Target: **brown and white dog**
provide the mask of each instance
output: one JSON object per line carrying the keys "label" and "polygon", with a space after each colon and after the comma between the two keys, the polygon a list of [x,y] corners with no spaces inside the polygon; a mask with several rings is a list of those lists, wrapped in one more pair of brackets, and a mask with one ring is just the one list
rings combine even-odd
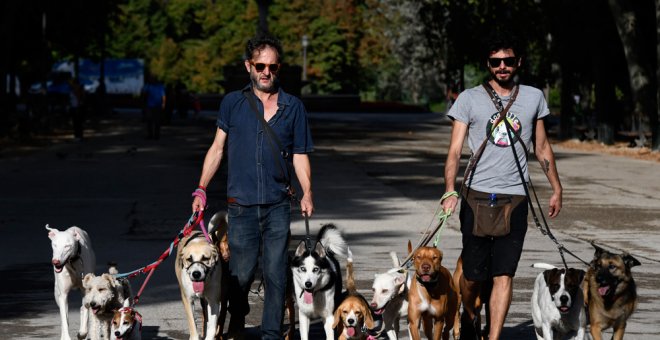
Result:
{"label": "brown and white dog", "polygon": [[593,340],[602,340],[602,330],[613,327],[613,340],[623,339],[627,320],[635,310],[637,303],[636,285],[631,272],[632,267],[642,264],[628,253],[614,254],[596,245],[592,241],[592,245],[595,249],[594,257],[587,272],[583,286],[584,293],[587,300],[590,324],[590,330]]}
{"label": "brown and white dog", "polygon": [[130,305],[130,301],[126,298],[122,308],[115,310],[111,325],[111,339],[116,340],[141,340],[142,318],[140,314]]}
{"label": "brown and white dog", "polygon": [[[415,274],[412,280],[408,294],[408,315],[410,336],[414,340],[421,339],[419,329],[421,320],[427,339],[449,339],[449,330],[453,328],[454,338],[458,338],[458,325],[455,321],[459,303],[457,288],[453,282],[451,272],[441,265],[443,254],[440,250],[434,247],[420,247],[414,252],[413,263],[415,270]],[[409,242],[408,248],[411,253],[413,248]]]}
{"label": "brown and white dog", "polygon": [[583,270],[571,268],[565,269],[560,269],[546,263],[535,263],[533,267],[546,270],[537,276],[531,301],[532,307],[532,316],[536,334],[538,340],[570,337],[570,339],[581,340],[585,338],[586,316],[584,305],[584,296],[581,285],[585,275]]}
{"label": "brown and white dog", "polygon": [[358,293],[355,284],[353,272],[353,264],[352,255],[348,249],[349,255],[347,262],[347,295],[337,308],[334,314],[334,321],[333,328],[337,330],[340,340],[362,339],[361,340],[367,339],[368,334],[368,330],[374,328],[374,322],[369,305],[365,298]]}
{"label": "brown and white dog", "polygon": [[183,238],[178,246],[175,263],[175,271],[181,292],[181,296],[190,332],[190,339],[199,339],[193,311],[193,302],[198,299],[202,307],[202,323],[203,327],[202,331],[204,339],[211,340],[217,337],[221,338],[226,313],[227,297],[226,292],[227,286],[225,277],[227,276],[226,263],[221,260],[220,255],[224,260],[229,258],[228,246],[222,242],[227,242],[226,235],[228,227],[226,213],[220,212],[213,216],[209,224],[209,232],[213,238],[210,243],[201,232],[196,231]]}

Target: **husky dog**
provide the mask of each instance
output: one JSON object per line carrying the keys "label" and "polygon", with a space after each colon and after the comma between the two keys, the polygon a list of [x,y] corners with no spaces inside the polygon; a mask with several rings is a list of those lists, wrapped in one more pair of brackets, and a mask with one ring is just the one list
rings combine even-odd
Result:
{"label": "husky dog", "polygon": [[[68,294],[73,289],[80,289],[84,293],[81,277],[86,273],[93,273],[96,263],[95,256],[90,239],[87,232],[75,226],[73,226],[64,231],[60,231],[47,225],[45,227],[48,231],[48,237],[50,238],[53,252],[51,263],[52,262],[55,281],[54,288],[54,294],[56,302],[59,308],[61,321],[61,340],[70,340],[68,324]],[[83,338],[87,335],[87,331],[89,315],[89,310],[83,305],[80,310],[81,318],[79,336]]]}
{"label": "husky dog", "polygon": [[302,340],[308,340],[310,319],[318,317],[323,319],[326,340],[334,339],[333,325],[334,321],[333,311],[335,306],[341,302],[342,282],[340,267],[335,255],[349,258],[349,248],[337,227],[332,224],[327,224],[322,227],[317,237],[317,241],[313,249],[308,249],[305,241],[301,241],[291,262],[291,267],[296,300],[299,310],[300,336]]}
{"label": "husky dog", "polygon": [[118,273],[115,265],[110,266],[109,273],[105,273],[100,276],[96,276],[92,273],[86,275],[83,280],[83,287],[85,290],[83,301],[84,306],[92,312],[90,316],[91,325],[90,330],[90,336],[92,340],[105,339],[110,339],[111,322],[114,316],[114,311],[122,307],[125,300],[129,299],[129,305],[132,304],[132,293],[128,280],[122,279],[117,279],[113,276]]}

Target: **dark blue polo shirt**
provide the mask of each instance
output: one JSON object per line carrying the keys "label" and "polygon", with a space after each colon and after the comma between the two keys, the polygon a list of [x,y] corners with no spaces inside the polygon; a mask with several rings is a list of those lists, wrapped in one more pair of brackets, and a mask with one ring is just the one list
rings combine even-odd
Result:
{"label": "dark blue polo shirt", "polygon": [[[260,114],[263,116],[264,106],[247,85],[243,90],[231,92],[224,97],[221,103],[217,121],[217,126],[227,133],[227,156],[228,168],[227,197],[235,199],[237,203],[242,205],[271,204],[279,202],[287,196],[286,171],[294,168],[286,166],[280,152],[273,152],[271,147],[277,148],[277,142],[267,140],[269,136],[264,130],[261,122],[254,114],[244,93],[253,97]],[[305,108],[299,99],[279,89],[278,95],[277,112],[268,122],[288,155],[286,161],[291,165],[293,153],[308,153],[313,151],[313,145]]]}

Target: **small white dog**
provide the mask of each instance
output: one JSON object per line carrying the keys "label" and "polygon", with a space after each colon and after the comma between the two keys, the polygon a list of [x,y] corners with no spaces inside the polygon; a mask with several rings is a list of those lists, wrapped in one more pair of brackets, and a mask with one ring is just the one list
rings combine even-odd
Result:
{"label": "small white dog", "polygon": [[393,268],[382,274],[375,274],[375,276],[372,288],[374,294],[370,306],[374,314],[382,318],[382,325],[380,329],[374,330],[378,335],[385,333],[390,340],[394,340],[398,339],[399,325],[400,318],[407,315],[408,304],[407,297],[407,271],[403,268],[401,268],[399,260],[394,252],[389,252],[393,262]]}
{"label": "small white dog", "polygon": [[307,340],[309,336],[310,319],[319,317],[323,319],[324,329],[327,340],[334,340],[333,326],[334,322],[334,308],[341,302],[342,282],[340,267],[335,254],[346,258],[351,261],[350,250],[339,230],[333,224],[326,224],[321,229],[317,237],[317,243],[313,249],[308,249],[305,241],[301,241],[291,261],[291,268],[296,301],[299,311],[299,330],[301,340]]}
{"label": "small white dog", "polygon": [[114,311],[122,307],[125,300],[129,300],[129,305],[132,305],[132,293],[128,280],[122,279],[116,279],[113,275],[117,274],[116,268],[111,266],[109,272],[97,277],[91,273],[86,275],[83,280],[83,286],[85,290],[85,295],[83,299],[83,304],[91,311],[90,318],[91,323],[90,330],[90,336],[92,340],[106,339],[110,339],[111,322],[114,316]]}
{"label": "small white dog", "polygon": [[583,292],[580,287],[585,275],[585,271],[572,268],[567,269],[559,269],[549,264],[537,263],[533,267],[547,270],[537,276],[532,297],[532,315],[536,333],[538,340],[564,339],[567,335],[570,339],[581,340],[585,338],[586,317]]}
{"label": "small white dog", "polygon": [[141,340],[142,317],[135,309],[131,307],[129,299],[125,299],[124,302],[123,307],[115,311],[112,321],[111,329],[112,339],[115,340]]}
{"label": "small white dog", "polygon": [[[80,289],[84,293],[82,282],[83,275],[94,272],[96,261],[90,238],[86,232],[80,228],[73,226],[64,231],[57,230],[46,225],[53,252],[51,263],[52,262],[55,281],[54,286],[54,296],[59,309],[61,321],[61,340],[70,340],[68,321],[68,294],[73,289]],[[80,309],[80,314],[81,318],[78,336],[83,338],[87,335],[87,331],[89,316],[89,310],[83,305]]]}

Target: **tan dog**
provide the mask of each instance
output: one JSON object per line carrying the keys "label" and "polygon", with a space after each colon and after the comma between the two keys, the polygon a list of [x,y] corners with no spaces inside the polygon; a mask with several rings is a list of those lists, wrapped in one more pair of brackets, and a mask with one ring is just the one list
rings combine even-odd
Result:
{"label": "tan dog", "polygon": [[623,339],[627,320],[636,308],[637,300],[636,286],[631,273],[631,268],[642,264],[636,259],[627,253],[619,254],[613,254],[591,243],[595,250],[594,258],[591,262],[583,283],[584,296],[587,300],[590,324],[590,331],[594,340],[602,340],[602,330],[613,327],[613,340]]}
{"label": "tan dog", "polygon": [[[458,339],[459,333],[458,324],[455,322],[459,304],[457,288],[453,282],[451,272],[441,265],[443,255],[441,251],[434,247],[421,247],[415,251],[413,258],[415,271],[408,294],[408,315],[410,336],[414,340],[421,339],[419,330],[420,320],[423,324],[424,332],[429,339],[449,339],[449,330],[453,328],[454,338]],[[413,250],[409,242],[409,253]]]}
{"label": "tan dog", "polygon": [[[489,322],[488,317],[489,313],[487,304],[492,284],[492,281],[482,283],[480,294],[476,297],[473,308],[475,315],[477,328],[481,329],[481,310],[482,306],[486,306],[486,324],[482,334],[488,334],[489,326]],[[453,276],[453,281],[458,293],[459,308],[458,308],[456,316],[454,332],[457,339],[460,334],[460,306],[462,302],[460,286],[461,278],[463,274],[463,264],[462,257],[459,256]],[[482,335],[481,338],[483,339],[487,338]]]}
{"label": "tan dog", "polygon": [[[209,230],[212,237],[212,243],[208,242],[202,232],[196,231],[183,238],[178,246],[175,264],[175,271],[180,288],[182,300],[190,332],[190,339],[199,339],[193,311],[193,303],[198,298],[203,311],[202,322],[203,327],[202,332],[204,339],[208,340],[221,338],[226,314],[227,297],[226,290],[229,286],[225,284],[228,271],[225,263],[219,259],[222,254],[223,259],[229,259],[229,250],[226,244],[227,222],[226,213],[217,213],[210,219]],[[226,253],[220,253],[224,249]]]}
{"label": "tan dog", "polygon": [[359,339],[366,339],[368,330],[374,328],[374,322],[369,305],[365,298],[358,293],[355,284],[353,273],[353,265],[352,258],[349,257],[347,264],[347,296],[336,309],[334,315],[334,323],[332,327],[338,331],[340,340]]}

